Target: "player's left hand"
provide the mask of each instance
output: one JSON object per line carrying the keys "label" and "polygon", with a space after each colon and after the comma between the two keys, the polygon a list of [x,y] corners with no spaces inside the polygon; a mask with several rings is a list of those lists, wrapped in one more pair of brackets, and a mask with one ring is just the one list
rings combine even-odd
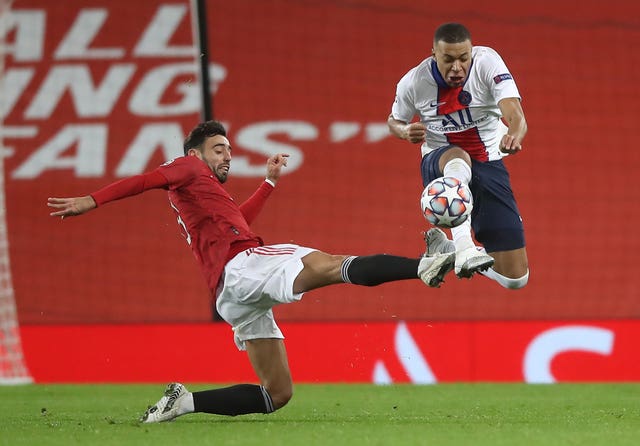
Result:
{"label": "player's left hand", "polygon": [[278,153],[267,160],[267,173],[266,178],[273,182],[275,184],[280,177],[281,173],[281,169],[287,165],[287,159],[289,156],[289,154],[282,153]]}
{"label": "player's left hand", "polygon": [[514,154],[522,150],[521,142],[513,136],[506,133],[502,138],[500,144],[500,150],[504,153],[510,154]]}

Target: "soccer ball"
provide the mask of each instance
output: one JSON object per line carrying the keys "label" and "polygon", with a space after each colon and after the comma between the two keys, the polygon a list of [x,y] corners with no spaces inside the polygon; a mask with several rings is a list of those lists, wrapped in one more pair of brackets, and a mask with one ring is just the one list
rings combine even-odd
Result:
{"label": "soccer ball", "polygon": [[457,179],[452,177],[440,177],[430,182],[425,188],[422,194],[420,202],[422,211],[424,216],[432,225],[447,228],[455,227],[466,221],[470,216],[473,205],[473,201],[471,191],[467,186]]}

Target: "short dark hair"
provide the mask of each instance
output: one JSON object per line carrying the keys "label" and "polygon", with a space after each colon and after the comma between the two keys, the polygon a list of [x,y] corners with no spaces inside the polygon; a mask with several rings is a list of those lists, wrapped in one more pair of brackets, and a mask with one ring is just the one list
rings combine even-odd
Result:
{"label": "short dark hair", "polygon": [[446,43],[460,43],[464,42],[468,40],[471,41],[471,35],[468,29],[464,25],[457,23],[446,23],[439,26],[436,30],[434,34],[434,44],[440,41],[444,41]]}
{"label": "short dark hair", "polygon": [[193,128],[185,140],[183,146],[185,156],[191,148],[195,148],[200,149],[206,138],[218,135],[227,136],[225,128],[220,122],[211,120],[199,124]]}

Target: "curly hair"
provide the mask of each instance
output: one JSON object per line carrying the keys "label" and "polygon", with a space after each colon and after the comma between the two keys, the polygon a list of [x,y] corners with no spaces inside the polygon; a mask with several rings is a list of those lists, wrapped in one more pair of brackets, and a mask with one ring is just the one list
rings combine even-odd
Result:
{"label": "curly hair", "polygon": [[206,138],[212,137],[218,135],[227,136],[224,126],[219,121],[207,121],[199,124],[193,128],[185,140],[183,146],[185,156],[191,148],[195,148],[200,149]]}

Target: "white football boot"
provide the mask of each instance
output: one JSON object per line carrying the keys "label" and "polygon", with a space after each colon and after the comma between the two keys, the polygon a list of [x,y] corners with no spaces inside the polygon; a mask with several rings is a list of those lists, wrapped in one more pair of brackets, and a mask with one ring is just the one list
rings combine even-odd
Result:
{"label": "white football boot", "polygon": [[167,385],[163,396],[155,405],[148,408],[140,419],[141,422],[146,423],[154,423],[170,421],[185,413],[180,406],[181,400],[189,394],[188,390],[181,383],[172,383]]}
{"label": "white football boot", "polygon": [[427,245],[427,249],[418,267],[418,275],[424,283],[431,287],[439,287],[444,280],[444,276],[454,268],[455,256],[455,248],[452,241],[448,240],[445,233],[437,228],[431,228],[425,235],[425,241]]}
{"label": "white football boot", "polygon": [[475,247],[470,247],[457,252],[455,256],[455,273],[458,278],[471,278],[475,272],[485,271],[494,264],[494,259],[485,253],[483,249],[473,246]]}

